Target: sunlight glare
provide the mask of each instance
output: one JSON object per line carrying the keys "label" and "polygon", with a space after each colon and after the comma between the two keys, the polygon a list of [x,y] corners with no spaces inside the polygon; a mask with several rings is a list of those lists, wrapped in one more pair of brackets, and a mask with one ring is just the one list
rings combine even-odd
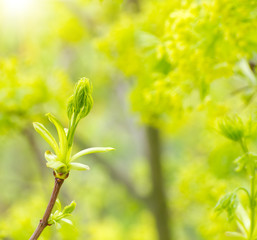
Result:
{"label": "sunlight glare", "polygon": [[15,17],[15,18],[19,17],[23,17],[28,14],[29,11],[31,7],[32,1],[33,0],[4,0],[3,5],[4,3],[4,10],[5,14],[9,16],[10,17]]}

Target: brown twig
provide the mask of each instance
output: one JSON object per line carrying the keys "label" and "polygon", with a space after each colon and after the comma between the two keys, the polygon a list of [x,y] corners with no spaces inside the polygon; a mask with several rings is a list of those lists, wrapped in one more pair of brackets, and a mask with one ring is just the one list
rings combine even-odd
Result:
{"label": "brown twig", "polygon": [[30,238],[29,240],[37,240],[40,235],[44,229],[44,228],[48,226],[48,220],[49,218],[55,203],[59,193],[61,187],[64,181],[64,179],[55,178],[55,183],[53,191],[49,202],[43,217],[40,221],[38,226],[33,234]]}

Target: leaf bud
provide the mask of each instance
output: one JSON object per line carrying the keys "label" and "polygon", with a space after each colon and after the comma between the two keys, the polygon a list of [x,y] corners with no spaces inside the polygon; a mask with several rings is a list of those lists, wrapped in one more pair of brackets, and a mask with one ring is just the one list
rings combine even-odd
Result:
{"label": "leaf bud", "polygon": [[[92,107],[93,103],[92,96],[91,97],[92,87],[90,81],[86,78],[81,78],[77,84],[76,84],[74,93],[73,98],[73,107],[76,114],[81,114],[81,118],[86,116],[90,111]],[[71,106],[71,102],[69,105]]]}
{"label": "leaf bud", "polygon": [[70,120],[74,111],[73,100],[73,95],[70,97],[69,97],[67,105],[67,115]]}
{"label": "leaf bud", "polygon": [[76,206],[76,204],[73,200],[70,205],[66,206],[63,210],[63,214],[71,214],[74,210]]}
{"label": "leaf bud", "polygon": [[236,142],[240,141],[244,138],[246,134],[245,132],[246,130],[244,125],[243,122],[240,117],[236,116],[232,118],[228,117],[227,117],[220,121],[218,124],[221,134],[233,141],[237,141]]}

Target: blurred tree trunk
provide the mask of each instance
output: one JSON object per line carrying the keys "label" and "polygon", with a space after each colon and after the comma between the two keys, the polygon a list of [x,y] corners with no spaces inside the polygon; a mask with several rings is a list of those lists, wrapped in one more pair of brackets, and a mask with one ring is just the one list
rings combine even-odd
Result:
{"label": "blurred tree trunk", "polygon": [[162,167],[161,162],[161,140],[159,130],[155,128],[149,126],[146,128],[147,142],[147,151],[148,157],[151,176],[152,187],[152,191],[150,197],[151,201],[151,205],[150,207],[155,219],[157,229],[159,237],[159,240],[170,240],[171,238],[169,226],[169,212],[167,204],[167,200],[165,194],[165,188],[164,184]]}
{"label": "blurred tree trunk", "polygon": [[138,0],[127,0],[126,5],[130,5],[132,8],[134,12],[140,12],[140,1]]}

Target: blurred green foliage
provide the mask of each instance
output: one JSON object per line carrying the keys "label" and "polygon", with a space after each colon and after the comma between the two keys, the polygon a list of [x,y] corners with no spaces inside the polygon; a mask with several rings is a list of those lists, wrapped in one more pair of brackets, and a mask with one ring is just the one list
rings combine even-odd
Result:
{"label": "blurred green foliage", "polygon": [[[85,173],[72,173],[63,188],[60,199],[67,206],[74,198],[78,204],[73,214],[74,227],[64,223],[61,229],[47,228],[40,239],[139,240],[159,240],[154,214],[146,204],[135,197],[128,186],[122,179],[126,177],[135,190],[143,196],[151,191],[152,187],[150,166],[145,148],[147,140],[143,130],[147,124],[160,130],[162,143],[161,150],[164,183],[170,220],[169,225],[174,239],[185,240],[223,240],[236,238],[224,236],[225,231],[236,229],[234,223],[227,223],[226,214],[216,215],[214,208],[220,196],[240,185],[247,187],[248,182],[243,175],[234,173],[234,160],[243,153],[217,134],[216,127],[217,118],[236,113],[246,120],[251,115],[251,120],[256,121],[256,44],[257,4],[256,0],[204,0],[200,1],[192,0],[175,1],[161,0],[62,0],[58,1],[0,0],[0,128],[1,134],[0,159],[0,187],[2,191],[0,197],[0,239],[26,240],[35,229],[49,199],[52,183],[52,174],[40,157],[48,147],[32,130],[32,122],[39,121],[51,129],[43,114],[50,112],[59,116],[63,125],[67,127],[66,110],[67,98],[71,95],[74,83],[81,77],[87,77],[92,81],[94,88],[93,96],[94,106],[87,118],[78,128],[75,149],[80,150],[89,146],[112,146],[118,150],[99,160],[98,156],[87,159],[92,170]],[[250,149],[256,149],[256,133],[251,138]],[[118,178],[112,171],[113,167],[119,174]],[[240,200],[246,203],[245,197],[240,195]]]}

